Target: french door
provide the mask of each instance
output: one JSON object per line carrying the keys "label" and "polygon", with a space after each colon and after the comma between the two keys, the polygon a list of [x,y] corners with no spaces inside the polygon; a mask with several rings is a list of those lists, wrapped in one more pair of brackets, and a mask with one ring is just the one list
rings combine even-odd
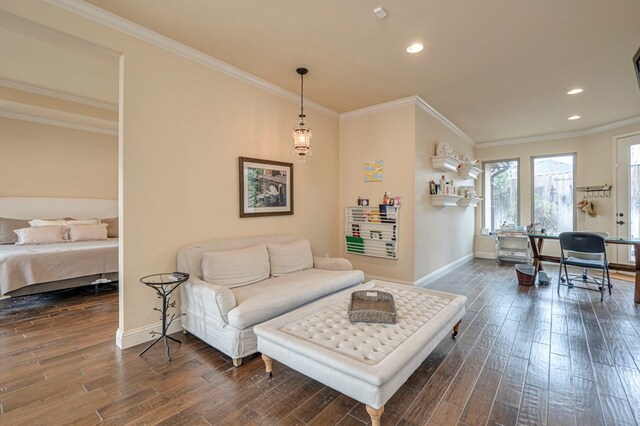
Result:
{"label": "french door", "polygon": [[[640,132],[616,139],[616,158],[617,168],[615,226],[614,231],[616,237],[624,239],[631,238],[640,239]],[[633,253],[633,246],[617,245],[617,263],[634,263],[636,258],[640,253]]]}

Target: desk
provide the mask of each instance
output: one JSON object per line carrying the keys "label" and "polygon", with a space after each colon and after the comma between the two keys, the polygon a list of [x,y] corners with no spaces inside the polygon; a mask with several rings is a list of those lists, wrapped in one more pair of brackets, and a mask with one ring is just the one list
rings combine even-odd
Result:
{"label": "desk", "polygon": [[[634,245],[635,260],[635,265],[609,262],[609,269],[635,273],[635,285],[634,302],[640,304],[640,240],[608,238],[604,240],[607,244]],[[541,262],[547,262],[560,263],[560,257],[557,256],[543,255],[542,252],[545,240],[559,240],[559,235],[533,234],[529,234],[533,258],[533,265],[537,274],[538,270],[544,270]]]}

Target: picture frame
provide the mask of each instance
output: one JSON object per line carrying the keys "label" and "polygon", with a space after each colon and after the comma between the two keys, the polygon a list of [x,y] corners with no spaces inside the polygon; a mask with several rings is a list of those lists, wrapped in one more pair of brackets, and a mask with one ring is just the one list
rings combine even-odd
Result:
{"label": "picture frame", "polygon": [[239,157],[239,212],[241,218],[251,217],[287,215],[293,215],[294,211],[293,164],[289,163],[246,157]]}

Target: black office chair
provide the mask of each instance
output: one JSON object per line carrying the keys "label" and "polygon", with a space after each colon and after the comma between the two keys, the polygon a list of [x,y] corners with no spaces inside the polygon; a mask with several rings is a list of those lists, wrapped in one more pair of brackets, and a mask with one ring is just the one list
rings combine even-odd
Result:
{"label": "black office chair", "polygon": [[[561,258],[558,279],[558,295],[560,290],[560,285],[565,285],[569,287],[577,287],[601,292],[601,301],[603,301],[605,284],[611,295],[611,285],[607,258],[606,253],[605,238],[598,234],[586,232],[564,232],[559,235],[561,254]],[[574,277],[570,277],[567,270],[567,265],[574,266],[586,269],[595,269],[602,270],[602,278],[599,282],[596,278],[595,282],[599,285],[599,289],[589,288],[586,284],[583,286],[577,286],[572,282],[579,280]],[[595,255],[601,255],[601,258],[582,258],[575,256],[565,257],[565,251]],[[561,277],[563,268],[565,277]]]}
{"label": "black office chair", "polygon": [[[587,268],[583,268],[582,273],[576,274],[569,274],[570,279],[578,278],[582,280],[583,283],[589,283],[593,284],[600,285],[600,281],[596,278],[589,276]],[[567,251],[566,256],[569,257],[575,257],[581,259],[587,259],[591,260],[596,259],[603,259],[602,254],[592,254],[576,252]],[[610,233],[602,231],[598,231],[584,230],[583,233],[588,233],[595,234],[601,236],[606,239],[610,237]],[[563,277],[563,283],[565,280]],[[613,288],[613,285],[610,286]]]}

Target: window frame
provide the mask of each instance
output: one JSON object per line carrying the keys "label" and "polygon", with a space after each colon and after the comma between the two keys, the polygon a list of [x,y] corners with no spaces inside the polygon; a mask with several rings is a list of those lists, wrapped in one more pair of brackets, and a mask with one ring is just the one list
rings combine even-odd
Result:
{"label": "window frame", "polygon": [[[482,192],[485,205],[482,207],[481,229],[485,228],[486,220],[486,205],[487,201],[486,186],[486,181],[488,177],[485,171],[487,163],[488,164],[506,162],[511,162],[516,161],[518,170],[517,175],[517,214],[516,221],[519,222],[515,225],[519,225],[521,217],[521,179],[522,175],[521,162],[521,158],[517,157],[518,158],[512,158],[492,160],[482,160],[482,167],[483,174],[482,185]],[[489,232],[495,232],[495,229],[489,229]]]}
{"label": "window frame", "polygon": [[562,232],[575,232],[577,228],[577,209],[575,208],[577,191],[576,190],[577,168],[577,152],[570,152],[566,153],[562,153],[539,155],[530,157],[531,183],[531,192],[530,207],[531,209],[530,214],[531,222],[535,222],[535,218],[534,214],[535,210],[535,160],[538,159],[569,156],[573,157],[573,171],[572,169],[573,177],[573,198],[572,203],[573,219],[572,230]]}

